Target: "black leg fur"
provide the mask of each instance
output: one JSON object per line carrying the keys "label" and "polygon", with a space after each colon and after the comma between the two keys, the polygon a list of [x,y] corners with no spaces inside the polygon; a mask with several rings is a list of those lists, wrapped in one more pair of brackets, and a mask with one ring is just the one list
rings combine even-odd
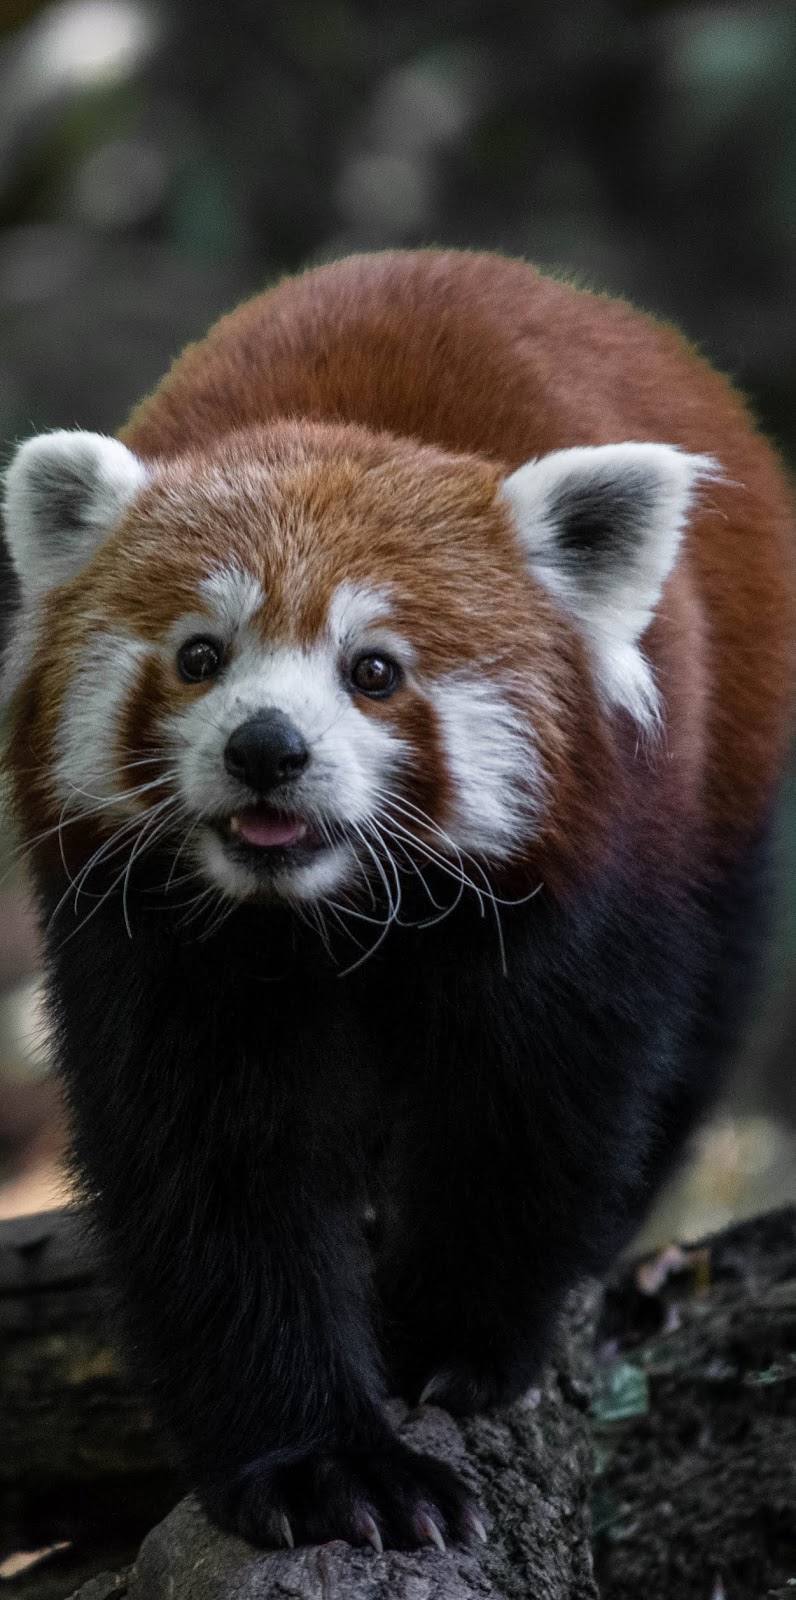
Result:
{"label": "black leg fur", "polygon": [[79,930],[61,915],[50,936],[50,957],[62,1061],[74,1114],[77,1156],[126,1300],[132,1350],[209,1509],[221,1523],[259,1544],[338,1537],[364,1543],[375,1524],[386,1544],[427,1543],[429,1515],[444,1534],[462,1538],[470,1528],[471,1501],[452,1471],[399,1447],[383,1419],[384,1386],[369,1320],[367,1265],[358,1219],[362,1177],[359,1127],[369,1095],[357,1029],[343,1016],[344,988],[336,979],[311,983],[299,958],[300,985],[263,983],[261,973],[286,964],[243,913],[223,944],[181,943],[154,913],[137,912],[131,946],[117,905],[108,904]]}

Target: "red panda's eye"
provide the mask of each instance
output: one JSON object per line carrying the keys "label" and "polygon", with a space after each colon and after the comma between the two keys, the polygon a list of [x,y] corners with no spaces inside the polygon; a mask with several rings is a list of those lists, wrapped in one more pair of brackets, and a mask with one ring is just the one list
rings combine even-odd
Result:
{"label": "red panda's eye", "polygon": [[219,671],[223,661],[223,649],[214,639],[198,637],[188,640],[180,649],[177,655],[177,666],[181,677],[188,682],[200,682],[213,676]]}
{"label": "red panda's eye", "polygon": [[395,692],[401,682],[402,676],[400,666],[390,658],[380,654],[363,654],[355,660],[350,670],[351,683],[358,691],[374,698],[385,698]]}

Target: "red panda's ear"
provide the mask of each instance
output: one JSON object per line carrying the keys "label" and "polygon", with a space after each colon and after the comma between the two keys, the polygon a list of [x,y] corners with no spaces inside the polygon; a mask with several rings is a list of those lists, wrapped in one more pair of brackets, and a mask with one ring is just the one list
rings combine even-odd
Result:
{"label": "red panda's ear", "polygon": [[577,620],[590,645],[598,684],[606,702],[623,706],[643,724],[653,724],[660,714],[652,674],[639,645],[677,556],[682,533],[700,481],[718,475],[719,465],[710,457],[687,454],[676,447],[658,443],[625,443],[565,449],[524,464],[501,485],[531,569]]}
{"label": "red panda's ear", "polygon": [[118,440],[89,432],[59,431],[31,438],[19,447],[6,473],[3,498],[4,527],[9,550],[25,592],[37,595],[73,576],[100,545],[149,476],[143,463]]}

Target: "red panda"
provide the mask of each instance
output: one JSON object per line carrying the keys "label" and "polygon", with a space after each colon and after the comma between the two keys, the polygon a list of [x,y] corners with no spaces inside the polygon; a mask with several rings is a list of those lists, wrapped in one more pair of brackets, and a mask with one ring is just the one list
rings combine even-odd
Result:
{"label": "red panda", "polygon": [[115,439],[60,431],[21,444],[5,477],[4,524],[22,595],[6,666],[9,782],[46,929],[49,989],[78,1162],[122,1294],[133,1349],[209,1514],[259,1545],[340,1537],[381,1548],[484,1535],[480,1509],[451,1469],[402,1447],[384,1417],[389,1392],[462,1411],[511,1400],[534,1380],[565,1295],[585,1274],[604,1271],[630,1235],[720,1078],[754,972],[770,821],[792,726],[794,601],[791,506],[781,470],[735,392],[672,330],[617,302],[490,255],[426,251],[357,257],[287,280],[233,312],[186,352]]}

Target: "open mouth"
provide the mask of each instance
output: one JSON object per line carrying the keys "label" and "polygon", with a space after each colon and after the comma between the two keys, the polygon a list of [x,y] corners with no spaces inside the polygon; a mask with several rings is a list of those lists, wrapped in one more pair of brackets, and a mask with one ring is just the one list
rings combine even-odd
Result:
{"label": "open mouth", "polygon": [[217,827],[226,845],[234,854],[245,857],[248,863],[256,863],[266,867],[304,862],[328,846],[328,842],[308,820],[294,813],[277,811],[264,805],[253,805],[244,807],[219,823]]}

